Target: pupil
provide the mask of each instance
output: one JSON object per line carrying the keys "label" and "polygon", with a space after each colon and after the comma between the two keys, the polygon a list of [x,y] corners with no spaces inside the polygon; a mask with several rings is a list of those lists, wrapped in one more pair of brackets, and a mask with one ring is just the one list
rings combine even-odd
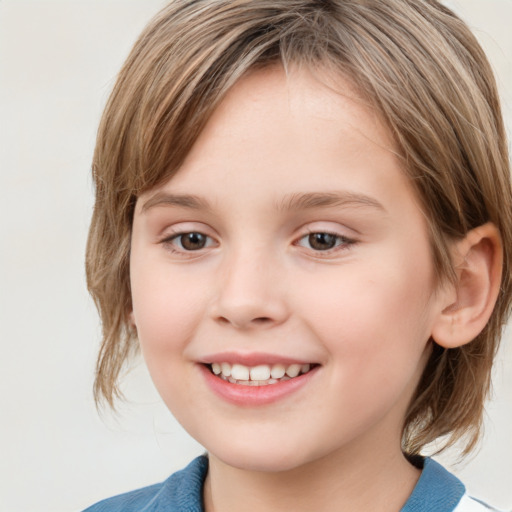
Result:
{"label": "pupil", "polygon": [[309,235],[309,243],[312,248],[318,250],[327,250],[333,248],[336,244],[336,236],[326,233],[314,233]]}
{"label": "pupil", "polygon": [[206,236],[199,233],[188,233],[181,236],[181,242],[183,247],[188,250],[196,250],[200,249],[204,247],[206,243]]}

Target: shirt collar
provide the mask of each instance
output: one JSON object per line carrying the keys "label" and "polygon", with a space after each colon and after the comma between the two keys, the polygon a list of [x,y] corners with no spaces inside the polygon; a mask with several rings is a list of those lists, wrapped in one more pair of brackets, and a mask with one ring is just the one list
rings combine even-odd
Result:
{"label": "shirt collar", "polygon": [[423,471],[410,497],[400,512],[430,512],[434,510],[437,512],[452,512],[455,508],[465,493],[465,488],[462,482],[433,459],[427,458],[424,461]]}

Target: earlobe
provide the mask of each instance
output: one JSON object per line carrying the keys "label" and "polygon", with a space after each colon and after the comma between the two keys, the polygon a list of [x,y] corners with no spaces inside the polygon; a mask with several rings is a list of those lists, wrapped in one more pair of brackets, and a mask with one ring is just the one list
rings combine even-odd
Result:
{"label": "earlobe", "polygon": [[454,262],[457,279],[451,290],[445,293],[447,299],[434,324],[432,332],[432,337],[436,343],[446,348],[455,348],[470,342],[483,330],[491,315],[498,296],[501,282],[503,252],[500,234],[495,225],[491,223],[487,223],[470,231],[465,238],[455,243],[454,248]]}

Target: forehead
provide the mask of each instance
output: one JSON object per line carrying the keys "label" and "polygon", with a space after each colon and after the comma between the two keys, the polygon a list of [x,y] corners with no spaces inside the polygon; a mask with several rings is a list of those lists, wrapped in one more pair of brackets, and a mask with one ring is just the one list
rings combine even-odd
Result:
{"label": "forehead", "polygon": [[[340,75],[296,66],[285,71],[282,66],[275,65],[264,69],[250,71],[233,86],[210,118],[175,175],[170,181],[175,188],[197,176],[206,191],[217,180],[241,180],[243,175],[258,175],[257,167],[263,161],[271,162],[273,172],[287,178],[283,182],[292,193],[300,171],[309,176],[313,189],[318,175],[319,156],[341,168],[352,168],[355,175],[359,166],[369,166],[384,155],[396,166],[402,165],[391,132],[382,121],[378,112],[363,99],[349,79]],[[156,190],[151,190],[143,196],[152,195]]]}
{"label": "forehead", "polygon": [[279,145],[290,135],[306,144],[329,144],[341,137],[350,139],[354,144],[374,144],[394,152],[395,146],[391,133],[378,114],[362,97],[349,79],[339,74],[331,73],[321,69],[312,70],[306,67],[291,66],[285,71],[279,64],[262,70],[252,70],[243,77],[233,86],[212,116],[189,155],[189,160],[194,158],[206,139],[216,143],[244,131],[249,135],[262,135],[262,131],[268,131],[265,119],[279,118],[282,134],[271,147]]}

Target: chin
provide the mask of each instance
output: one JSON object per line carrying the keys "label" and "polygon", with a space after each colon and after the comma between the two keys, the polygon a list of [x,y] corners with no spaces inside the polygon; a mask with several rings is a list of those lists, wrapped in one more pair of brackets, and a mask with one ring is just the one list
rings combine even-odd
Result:
{"label": "chin", "polygon": [[225,464],[238,469],[247,471],[269,473],[287,472],[294,470],[311,462],[316,458],[314,457],[309,458],[298,441],[294,446],[274,446],[274,442],[270,447],[261,443],[251,443],[247,442],[233,443],[229,442],[229,447],[223,446],[219,449],[208,450],[208,453]]}
{"label": "chin", "polygon": [[284,457],[277,459],[271,457],[271,461],[268,456],[262,457],[261,455],[251,456],[252,454],[237,453],[232,456],[226,455],[228,456],[215,456],[225,464],[238,469],[252,472],[271,473],[287,472],[296,469],[302,465],[302,464],[293,457]]}

